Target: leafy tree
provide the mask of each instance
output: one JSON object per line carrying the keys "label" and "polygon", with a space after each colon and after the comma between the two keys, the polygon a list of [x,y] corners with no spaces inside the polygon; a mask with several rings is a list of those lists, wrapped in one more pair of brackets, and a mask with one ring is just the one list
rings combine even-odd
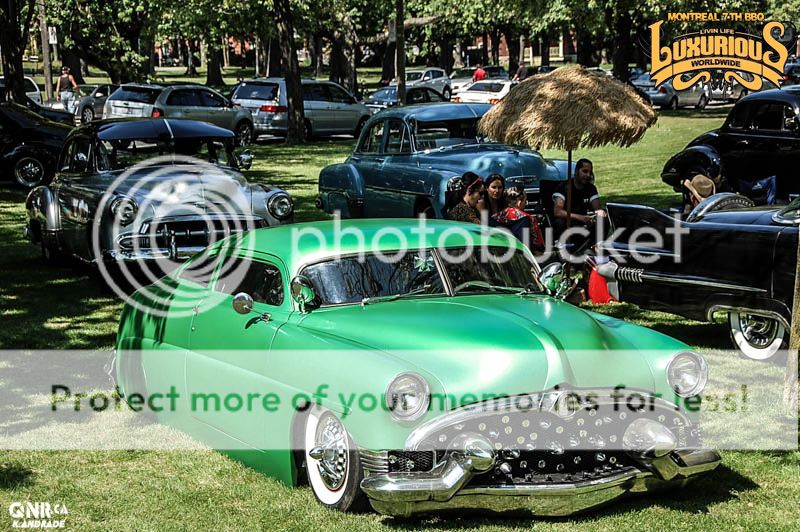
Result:
{"label": "leafy tree", "polygon": [[0,47],[2,51],[2,64],[5,77],[6,97],[18,101],[23,101],[25,97],[23,65],[22,59],[25,51],[25,45],[28,41],[29,30],[36,9],[34,0],[0,0],[0,40]]}

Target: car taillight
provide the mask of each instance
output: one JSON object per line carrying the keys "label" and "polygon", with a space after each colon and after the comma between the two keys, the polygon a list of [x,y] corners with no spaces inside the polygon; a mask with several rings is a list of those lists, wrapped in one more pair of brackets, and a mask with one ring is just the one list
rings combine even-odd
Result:
{"label": "car taillight", "polygon": [[288,107],[284,106],[276,105],[263,105],[259,108],[261,112],[277,113],[282,112],[288,112]]}
{"label": "car taillight", "polygon": [[666,94],[667,92],[666,88],[662,86],[661,88],[660,86],[658,92],[662,94]]}
{"label": "car taillight", "polygon": [[501,99],[493,98],[489,100],[489,103],[493,105],[499,103]]}
{"label": "car taillight", "polygon": [[461,98],[457,96],[451,99],[451,101],[456,102],[461,102]]}
{"label": "car taillight", "polygon": [[151,117],[154,118],[159,118],[164,116],[164,112],[162,110],[155,108],[152,110]]}
{"label": "car taillight", "polygon": [[786,74],[783,75],[783,80],[786,81],[790,80],[789,79],[789,76]]}

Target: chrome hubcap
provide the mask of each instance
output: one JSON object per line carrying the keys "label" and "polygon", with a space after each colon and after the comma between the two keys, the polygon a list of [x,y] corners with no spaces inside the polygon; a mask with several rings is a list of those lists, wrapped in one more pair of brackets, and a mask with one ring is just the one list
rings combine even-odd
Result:
{"label": "chrome hubcap", "polygon": [[89,109],[85,109],[83,113],[83,122],[91,122],[93,119],[93,112]]}
{"label": "chrome hubcap", "polygon": [[250,140],[250,128],[248,125],[240,126],[238,139],[240,145],[245,145],[249,144]]}
{"label": "chrome hubcap", "polygon": [[767,347],[776,339],[778,324],[775,320],[761,316],[753,315],[740,315],[739,321],[742,332],[748,343],[755,347],[762,348]]}
{"label": "chrome hubcap", "polygon": [[15,177],[20,184],[27,186],[32,186],[38,184],[42,179],[44,172],[42,165],[37,160],[30,158],[22,158],[17,164],[15,168]]}
{"label": "chrome hubcap", "polygon": [[343,485],[346,476],[348,461],[347,434],[338,419],[327,412],[320,421],[316,431],[314,448],[309,451],[309,456],[317,462],[316,466],[325,486],[331,490],[337,490]]}

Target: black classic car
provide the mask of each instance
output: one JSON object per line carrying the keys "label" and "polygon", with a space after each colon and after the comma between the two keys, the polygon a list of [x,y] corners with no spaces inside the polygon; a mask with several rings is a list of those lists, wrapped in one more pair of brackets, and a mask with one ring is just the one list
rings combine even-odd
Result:
{"label": "black classic car", "polygon": [[741,99],[733,108],[721,128],[707,132],[690,142],[684,150],[669,159],[662,172],[662,180],[679,192],[685,193],[682,183],[697,174],[713,177],[721,175],[733,191],[744,193],[763,200],[765,194],[752,192],[753,184],[772,176],[776,176],[776,196],[778,202],[787,202],[790,195],[800,193],[800,180],[797,176],[797,168],[800,161],[800,86],[781,89],[774,89],[751,94]]}
{"label": "black classic car", "polygon": [[53,176],[57,158],[72,127],[49,120],[21,105],[14,103],[0,103],[0,169],[0,177],[13,180],[19,185],[26,188],[32,188],[45,182]]}
{"label": "black classic car", "polygon": [[800,215],[800,198],[783,207],[756,207],[744,196],[721,192],[704,200],[683,221],[648,206],[608,204],[608,211],[615,233],[615,239],[598,243],[598,250],[610,257],[610,262],[598,266],[598,272],[609,281],[610,294],[618,300],[633,303],[643,308],[663,311],[702,321],[710,321],[716,312],[727,313],[733,342],[742,353],[751,359],[768,359],[779,350],[788,336],[793,295]]}
{"label": "black classic car", "polygon": [[291,222],[293,218],[293,205],[290,196],[280,189],[247,182],[238,169],[247,169],[253,160],[249,152],[234,154],[235,133],[208,123],[188,120],[146,119],[93,122],[75,129],[67,140],[58,162],[58,172],[50,185],[34,188],[25,200],[29,220],[24,231],[29,240],[40,245],[45,260],[52,263],[67,254],[88,262],[143,261],[166,259],[173,262],[183,260],[230,233]]}

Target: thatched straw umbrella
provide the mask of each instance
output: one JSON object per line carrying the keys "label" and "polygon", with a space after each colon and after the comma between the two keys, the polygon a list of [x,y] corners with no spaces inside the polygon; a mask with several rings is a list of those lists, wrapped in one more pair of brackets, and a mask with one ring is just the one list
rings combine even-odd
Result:
{"label": "thatched straw umbrella", "polygon": [[478,127],[482,134],[509,144],[526,144],[540,149],[549,148],[568,150],[568,175],[567,222],[569,227],[570,218],[572,166],[572,151],[581,147],[588,148],[611,144],[626,147],[640,140],[646,130],[656,122],[656,114],[651,105],[643,100],[633,88],[602,73],[594,72],[579,66],[559,68],[548,74],[532,76],[518,85],[482,118]]}

